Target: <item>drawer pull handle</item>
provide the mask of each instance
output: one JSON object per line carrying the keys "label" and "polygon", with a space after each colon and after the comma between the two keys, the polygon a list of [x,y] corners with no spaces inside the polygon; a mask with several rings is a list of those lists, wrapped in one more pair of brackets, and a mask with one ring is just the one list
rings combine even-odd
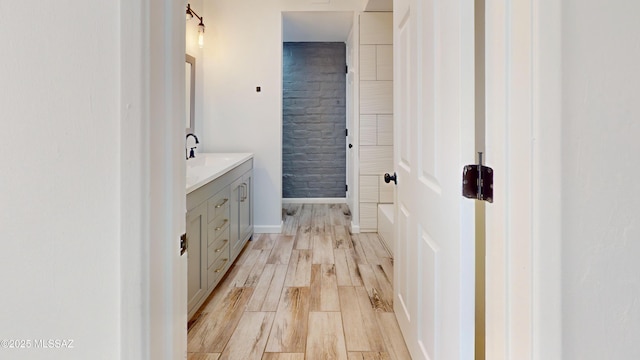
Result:
{"label": "drawer pull handle", "polygon": [[213,271],[216,273],[217,273],[221,272],[224,268],[226,264],[228,261],[228,259],[224,259],[223,266]]}
{"label": "drawer pull handle", "polygon": [[228,239],[225,239],[223,242],[225,245],[224,245],[218,249],[215,250],[216,254],[217,253],[221,251],[225,248],[227,241],[228,243]]}
{"label": "drawer pull handle", "polygon": [[214,231],[218,231],[222,229],[225,226],[228,221],[228,219],[224,219],[223,223],[218,227],[215,228]]}
{"label": "drawer pull handle", "polygon": [[215,208],[218,209],[222,207],[223,206],[225,205],[228,200],[227,198],[224,198],[222,202],[221,203],[216,205]]}

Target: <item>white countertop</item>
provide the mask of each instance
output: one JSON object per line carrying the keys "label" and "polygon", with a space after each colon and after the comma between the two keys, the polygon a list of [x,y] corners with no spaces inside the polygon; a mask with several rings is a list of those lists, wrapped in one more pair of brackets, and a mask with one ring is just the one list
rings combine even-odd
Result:
{"label": "white countertop", "polygon": [[224,174],[238,165],[254,157],[252,153],[197,153],[195,158],[187,159],[186,178],[186,193],[188,194]]}

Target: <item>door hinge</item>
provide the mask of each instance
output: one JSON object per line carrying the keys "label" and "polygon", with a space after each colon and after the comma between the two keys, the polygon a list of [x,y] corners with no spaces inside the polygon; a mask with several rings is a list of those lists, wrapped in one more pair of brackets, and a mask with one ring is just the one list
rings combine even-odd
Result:
{"label": "door hinge", "polygon": [[348,74],[348,65],[345,65],[345,74]]}
{"label": "door hinge", "polygon": [[180,235],[180,254],[181,256],[187,251],[188,247],[188,240],[186,234],[187,233]]}
{"label": "door hinge", "polygon": [[479,152],[479,164],[467,165],[463,167],[462,184],[462,195],[467,198],[482,200],[491,203],[493,202],[493,169],[482,165],[482,152]]}
{"label": "door hinge", "polygon": [[345,136],[348,136],[348,129],[345,129]]}
{"label": "door hinge", "polygon": [[348,191],[348,185],[345,185],[345,191]]}

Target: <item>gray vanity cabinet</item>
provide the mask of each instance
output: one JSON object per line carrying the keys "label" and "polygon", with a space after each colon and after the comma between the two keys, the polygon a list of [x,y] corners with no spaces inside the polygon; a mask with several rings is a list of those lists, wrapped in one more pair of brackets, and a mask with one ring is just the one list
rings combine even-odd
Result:
{"label": "gray vanity cabinet", "polygon": [[207,225],[207,210],[206,203],[203,203],[188,212],[186,218],[186,230],[187,240],[189,245],[187,250],[188,274],[187,278],[188,286],[188,309],[191,309],[199,304],[207,290],[208,286],[207,281],[207,274],[203,265],[206,261],[206,253],[204,245],[206,245]]}
{"label": "gray vanity cabinet", "polygon": [[241,164],[203,186],[187,194],[187,205],[188,273],[188,317],[191,318],[213,290],[230,267],[248,240],[253,234],[253,203],[251,195],[252,187],[252,158]]}
{"label": "gray vanity cabinet", "polygon": [[251,169],[233,182],[231,186],[232,191],[231,213],[231,228],[230,232],[231,244],[231,256],[236,257],[240,252],[246,243],[253,234],[253,210],[252,185],[253,175]]}
{"label": "gray vanity cabinet", "polygon": [[234,229],[236,236],[232,236],[234,243],[231,250],[232,256],[237,256],[253,233],[253,209],[252,188],[252,179],[253,181],[252,171],[248,171],[231,186],[234,188],[234,198],[237,206],[234,212],[237,216],[234,222],[237,226],[237,231]]}
{"label": "gray vanity cabinet", "polygon": [[218,192],[215,196],[208,200],[208,216],[210,220],[207,234],[208,238],[207,245],[207,268],[208,288],[212,290],[229,267],[231,258],[229,248],[230,237],[229,226],[230,223],[229,202],[230,197],[228,185],[222,191]]}

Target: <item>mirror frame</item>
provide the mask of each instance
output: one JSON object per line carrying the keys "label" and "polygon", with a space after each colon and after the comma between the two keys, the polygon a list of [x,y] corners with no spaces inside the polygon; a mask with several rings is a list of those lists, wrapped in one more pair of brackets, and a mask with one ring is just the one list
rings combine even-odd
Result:
{"label": "mirror frame", "polygon": [[[194,112],[195,108],[195,76],[196,58],[190,55],[185,54],[185,61],[191,65],[190,77],[184,81],[189,81],[189,99],[186,99],[186,93],[185,95],[185,99],[188,103],[184,105],[188,106],[189,112],[189,125],[186,129],[186,134],[194,133],[195,129],[195,116]],[[185,92],[187,86],[185,82]]]}

